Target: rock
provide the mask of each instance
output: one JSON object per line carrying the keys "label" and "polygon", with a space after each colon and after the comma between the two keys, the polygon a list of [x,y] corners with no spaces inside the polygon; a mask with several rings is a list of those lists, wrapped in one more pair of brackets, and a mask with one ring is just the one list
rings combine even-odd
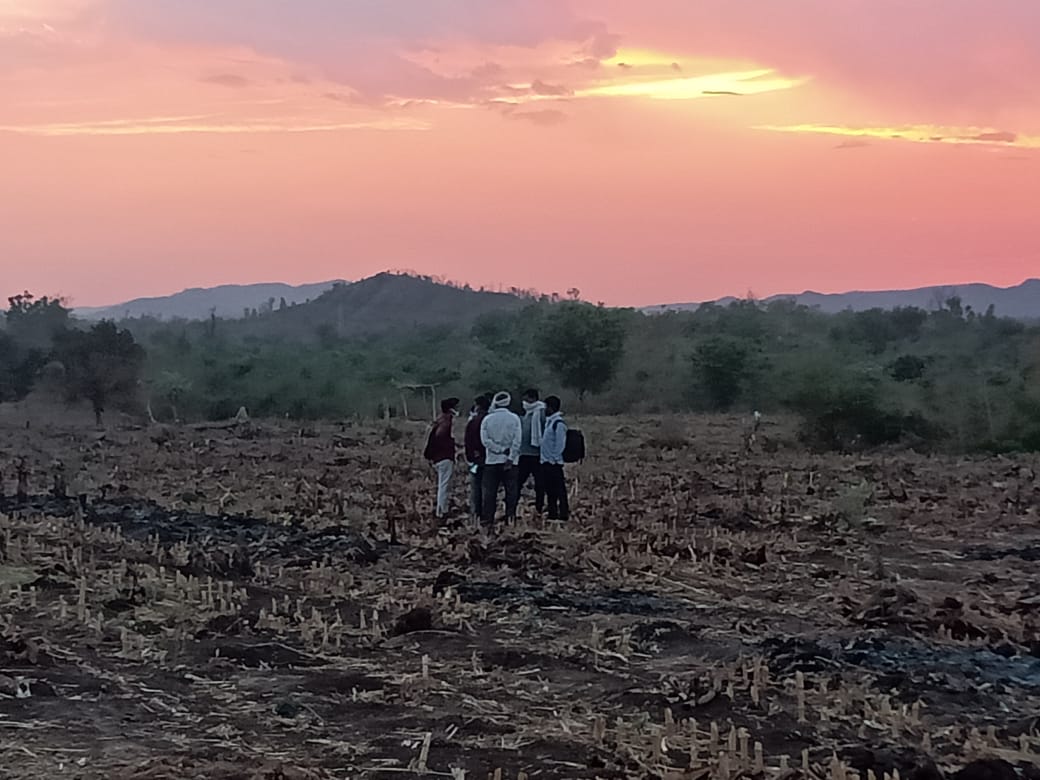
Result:
{"label": "rock", "polygon": [[951,780],[1018,780],[1018,776],[1014,767],[1006,761],[999,759],[983,759],[971,763],[953,775]]}
{"label": "rock", "polygon": [[430,609],[423,607],[417,607],[398,617],[391,631],[391,636],[401,636],[412,633],[432,630],[433,617]]}
{"label": "rock", "polygon": [[290,700],[284,700],[275,704],[274,709],[274,713],[279,717],[286,719],[295,719],[302,711],[302,707],[296,703]]}

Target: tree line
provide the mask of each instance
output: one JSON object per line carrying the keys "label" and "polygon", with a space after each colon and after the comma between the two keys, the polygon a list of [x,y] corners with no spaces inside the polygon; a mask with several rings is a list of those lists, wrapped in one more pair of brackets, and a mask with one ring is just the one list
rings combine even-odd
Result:
{"label": "tree line", "polygon": [[159,419],[224,419],[245,405],[253,415],[308,419],[401,414],[394,386],[432,383],[459,397],[495,389],[559,388],[588,413],[653,414],[693,411],[792,413],[800,416],[802,442],[818,449],[847,449],[893,444],[960,451],[1040,450],[1040,328],[988,312],[975,312],[953,297],[934,310],[911,308],[828,314],[787,301],[708,304],[693,311],[649,315],[557,298],[528,300],[522,307],[484,315],[469,325],[418,326],[381,335],[342,339],[326,329],[309,340],[272,335],[269,327],[251,335],[248,321],[166,322],[145,319],[83,327],[72,321],[61,301],[24,295],[11,299],[0,341],[0,400],[17,400],[43,380],[59,383],[66,400],[88,400],[99,416],[110,406],[153,411]]}

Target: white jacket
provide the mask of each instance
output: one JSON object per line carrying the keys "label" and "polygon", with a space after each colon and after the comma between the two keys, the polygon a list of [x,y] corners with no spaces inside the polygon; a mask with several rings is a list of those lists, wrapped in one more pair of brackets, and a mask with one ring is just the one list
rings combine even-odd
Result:
{"label": "white jacket", "polygon": [[485,465],[498,465],[509,463],[515,465],[519,463],[522,440],[522,426],[520,418],[512,412],[504,408],[499,408],[491,411],[484,419],[481,425],[481,440],[487,451]]}

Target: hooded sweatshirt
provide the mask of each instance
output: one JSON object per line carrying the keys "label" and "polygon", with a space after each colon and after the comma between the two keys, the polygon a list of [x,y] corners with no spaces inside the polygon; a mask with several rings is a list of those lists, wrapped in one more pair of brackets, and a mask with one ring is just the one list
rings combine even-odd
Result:
{"label": "hooded sweatshirt", "polygon": [[542,464],[551,465],[564,465],[563,455],[566,443],[567,433],[567,425],[563,420],[562,413],[558,412],[547,418],[544,433],[541,440],[540,456]]}
{"label": "hooded sweatshirt", "polygon": [[492,411],[481,422],[481,441],[486,450],[485,464],[489,466],[507,464],[518,465],[522,440],[522,425],[519,417],[509,410],[510,396],[504,392],[495,397]]}
{"label": "hooded sweatshirt", "polygon": [[540,452],[541,440],[543,434],[545,422],[545,403],[540,401],[524,402],[525,415],[522,419],[522,440],[520,452],[521,456],[538,456]]}

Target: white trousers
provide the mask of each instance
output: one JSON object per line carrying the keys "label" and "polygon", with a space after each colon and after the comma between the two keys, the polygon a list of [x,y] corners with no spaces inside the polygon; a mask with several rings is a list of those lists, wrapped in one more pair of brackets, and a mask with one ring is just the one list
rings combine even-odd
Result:
{"label": "white trousers", "polygon": [[438,484],[437,495],[436,513],[439,518],[443,517],[447,514],[449,506],[450,491],[450,487],[454,466],[453,460],[444,460],[436,463],[435,466]]}

